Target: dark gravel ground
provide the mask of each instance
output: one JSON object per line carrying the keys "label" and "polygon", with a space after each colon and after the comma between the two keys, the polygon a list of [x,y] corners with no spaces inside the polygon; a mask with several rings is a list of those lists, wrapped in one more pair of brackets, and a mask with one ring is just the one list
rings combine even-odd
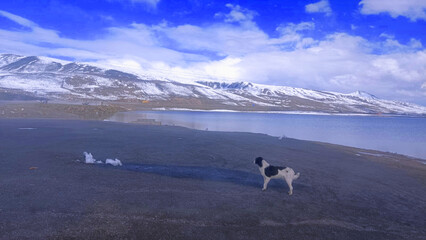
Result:
{"label": "dark gravel ground", "polygon": [[[0,119],[0,239],[367,239],[426,239],[426,166],[399,155],[384,153],[358,154],[369,151],[327,144],[289,139],[282,140],[262,134],[212,132],[165,126],[148,126],[92,121],[17,119]],[[294,184],[294,196],[287,195],[287,186],[283,181],[273,180],[266,192],[261,192],[262,178],[252,160],[260,155],[274,165],[289,166],[302,175]],[[91,152],[98,161],[116,157],[125,164],[121,167],[84,164],[75,160],[83,161],[83,151]]]}

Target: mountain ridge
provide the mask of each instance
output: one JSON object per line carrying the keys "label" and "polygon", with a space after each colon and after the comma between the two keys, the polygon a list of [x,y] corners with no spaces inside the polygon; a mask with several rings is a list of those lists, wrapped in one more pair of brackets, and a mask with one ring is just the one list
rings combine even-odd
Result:
{"label": "mountain ridge", "polygon": [[23,56],[11,54],[0,54],[0,91],[5,92],[12,91],[35,97],[73,101],[122,101],[139,103],[143,101],[156,103],[151,106],[160,106],[194,108],[222,108],[232,110],[302,111],[309,112],[340,113],[389,114],[403,114],[426,115],[426,107],[414,104],[381,99],[367,92],[359,91],[347,94],[283,86],[276,86],[259,84],[242,81],[236,82],[211,81],[201,80],[191,83],[178,81],[171,78],[158,78],[148,75],[140,75],[114,69],[103,68],[84,63],[71,62],[47,57],[29,56]]}

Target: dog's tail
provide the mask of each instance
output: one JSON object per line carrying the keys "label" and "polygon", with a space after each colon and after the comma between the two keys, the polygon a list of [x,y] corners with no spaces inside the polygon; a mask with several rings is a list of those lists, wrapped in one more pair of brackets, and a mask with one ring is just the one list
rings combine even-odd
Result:
{"label": "dog's tail", "polygon": [[299,172],[293,176],[293,180],[295,180],[299,178],[300,174],[300,172]]}

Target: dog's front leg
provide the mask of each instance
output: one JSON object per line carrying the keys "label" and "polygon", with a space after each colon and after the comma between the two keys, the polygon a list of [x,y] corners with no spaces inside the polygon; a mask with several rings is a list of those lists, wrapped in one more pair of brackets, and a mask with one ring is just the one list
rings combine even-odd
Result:
{"label": "dog's front leg", "polygon": [[263,186],[262,191],[265,191],[267,188],[267,186],[270,180],[270,178],[264,177],[264,182]]}

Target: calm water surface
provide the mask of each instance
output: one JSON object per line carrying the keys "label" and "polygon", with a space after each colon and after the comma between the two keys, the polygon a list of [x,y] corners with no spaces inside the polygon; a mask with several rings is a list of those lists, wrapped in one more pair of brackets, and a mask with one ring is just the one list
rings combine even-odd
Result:
{"label": "calm water surface", "polygon": [[426,159],[426,118],[406,117],[348,116],[309,115],[262,113],[216,112],[172,111],[145,111],[141,112],[130,112],[118,113],[109,120],[124,122],[131,122],[140,119],[155,119],[165,125],[173,125],[202,130],[221,131],[233,131],[263,133],[273,136],[282,137],[282,136],[305,140],[311,140],[389,152],[394,152],[410,156]]}

